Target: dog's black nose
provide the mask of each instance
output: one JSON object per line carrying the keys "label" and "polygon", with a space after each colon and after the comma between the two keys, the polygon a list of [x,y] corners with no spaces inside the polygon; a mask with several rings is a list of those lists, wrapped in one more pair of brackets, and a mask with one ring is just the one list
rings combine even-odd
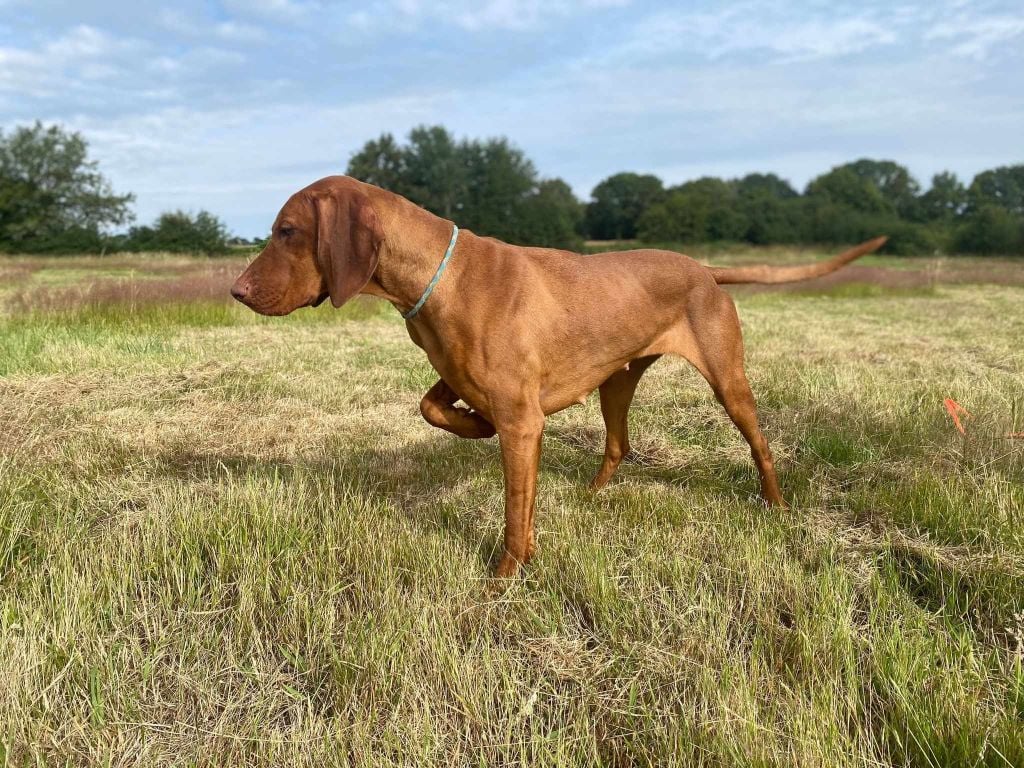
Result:
{"label": "dog's black nose", "polygon": [[231,287],[231,295],[237,300],[243,302],[248,297],[250,290],[250,284],[246,281],[238,281]]}

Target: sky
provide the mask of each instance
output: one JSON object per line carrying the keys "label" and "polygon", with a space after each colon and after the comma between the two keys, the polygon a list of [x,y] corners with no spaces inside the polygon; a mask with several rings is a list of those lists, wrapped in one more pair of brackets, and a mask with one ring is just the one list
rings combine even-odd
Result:
{"label": "sky", "polygon": [[658,174],[668,185],[705,175],[732,177],[751,172],[776,172],[798,187],[835,165],[861,157],[893,159],[908,166],[925,187],[935,172],[950,169],[966,180],[985,168],[1024,162],[1024,3],[947,0],[924,2],[668,2],[652,0],[368,0],[359,3],[318,0],[184,0],[164,5],[149,2],[0,0],[0,128],[41,120],[81,132],[117,192],[135,192],[137,221],[148,224],[164,209],[210,210],[243,237],[263,236],[288,195],[320,177],[343,172],[352,153],[385,131],[401,138],[419,124],[443,124],[459,137],[506,136],[532,159],[543,177],[563,177],[583,200],[599,180],[623,170]]}

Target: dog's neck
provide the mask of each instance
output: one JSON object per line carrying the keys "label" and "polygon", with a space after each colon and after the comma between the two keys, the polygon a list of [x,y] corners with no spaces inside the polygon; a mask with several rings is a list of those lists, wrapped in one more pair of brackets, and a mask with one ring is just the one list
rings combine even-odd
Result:
{"label": "dog's neck", "polygon": [[[378,255],[378,265],[373,277],[362,291],[390,301],[401,312],[407,312],[416,304],[436,272],[452,236],[453,223],[430,213],[397,195],[386,193],[372,201],[384,234]],[[444,303],[445,287],[450,287],[460,269],[456,261],[458,255],[454,253],[440,283],[420,312],[429,316]],[[470,233],[460,232],[460,243]]]}

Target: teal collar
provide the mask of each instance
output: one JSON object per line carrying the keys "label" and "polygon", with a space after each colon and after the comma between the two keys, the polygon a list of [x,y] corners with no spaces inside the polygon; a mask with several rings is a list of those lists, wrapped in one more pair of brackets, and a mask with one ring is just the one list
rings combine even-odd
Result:
{"label": "teal collar", "polygon": [[450,242],[437,270],[421,296],[412,309],[402,315],[404,319],[409,320],[416,316],[423,306],[439,282],[446,268],[453,253],[456,243],[458,237],[459,229],[457,225],[453,225],[453,230]]}

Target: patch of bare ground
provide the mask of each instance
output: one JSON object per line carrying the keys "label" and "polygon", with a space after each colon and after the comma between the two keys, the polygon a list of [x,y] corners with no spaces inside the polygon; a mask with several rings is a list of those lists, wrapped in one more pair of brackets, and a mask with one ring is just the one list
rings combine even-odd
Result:
{"label": "patch of bare ground", "polygon": [[734,289],[738,293],[753,293],[767,290],[804,293],[825,292],[844,286],[861,285],[900,291],[929,291],[941,285],[986,284],[1009,286],[1024,286],[1024,269],[1010,262],[1000,261],[989,266],[976,260],[961,264],[947,260],[922,262],[919,266],[897,268],[855,264],[827,276],[803,282],[777,285],[762,285],[740,286]]}
{"label": "patch of bare ground", "polygon": [[38,267],[29,264],[17,263],[11,264],[0,264],[0,286],[9,286],[19,284],[29,279],[33,273],[37,271]]}

